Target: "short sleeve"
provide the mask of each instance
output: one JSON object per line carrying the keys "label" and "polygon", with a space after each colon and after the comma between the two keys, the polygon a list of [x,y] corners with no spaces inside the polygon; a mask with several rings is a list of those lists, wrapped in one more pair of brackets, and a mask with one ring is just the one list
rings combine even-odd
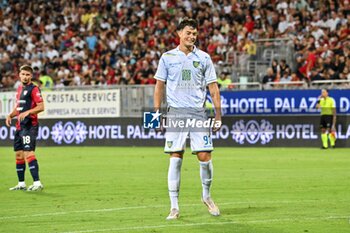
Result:
{"label": "short sleeve", "polygon": [[214,82],[217,82],[217,78],[214,65],[210,57],[208,56],[206,56],[206,63],[204,75],[205,76],[205,80],[207,85]]}
{"label": "short sleeve", "polygon": [[163,81],[166,81],[167,77],[167,70],[164,57],[163,55],[160,59],[157,70],[155,75],[155,79]]}
{"label": "short sleeve", "polygon": [[32,91],[31,95],[33,102],[38,103],[44,102],[43,101],[43,100],[40,89],[36,86],[35,86]]}

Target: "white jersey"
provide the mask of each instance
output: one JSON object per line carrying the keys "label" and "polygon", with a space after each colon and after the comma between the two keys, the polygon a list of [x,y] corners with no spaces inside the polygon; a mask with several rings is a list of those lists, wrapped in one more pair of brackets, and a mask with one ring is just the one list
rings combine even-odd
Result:
{"label": "white jersey", "polygon": [[205,103],[207,91],[205,87],[209,84],[217,81],[214,65],[209,55],[203,51],[195,47],[192,52],[187,55],[177,47],[163,54],[161,57],[155,77],[158,80],[166,82],[166,89],[168,106],[176,108],[196,108],[203,109]]}

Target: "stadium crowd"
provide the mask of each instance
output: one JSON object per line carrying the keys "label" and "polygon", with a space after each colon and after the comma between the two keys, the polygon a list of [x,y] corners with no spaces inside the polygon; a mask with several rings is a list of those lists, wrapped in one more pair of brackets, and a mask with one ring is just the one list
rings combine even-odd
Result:
{"label": "stadium crowd", "polygon": [[[276,61],[269,71],[270,80],[277,82],[281,80],[304,80],[350,79],[350,0],[322,0],[318,1],[306,0],[251,0],[247,1],[229,0],[186,0],[182,1],[168,0],[120,0],[82,1],[76,0],[68,1],[62,0],[42,1],[1,0],[0,8],[0,88],[15,88],[19,83],[17,75],[19,66],[23,64],[31,64],[35,71],[34,80],[41,84],[43,88],[59,87],[75,85],[150,84],[156,83],[153,78],[160,55],[164,51],[177,46],[179,41],[176,32],[176,26],[183,17],[197,18],[200,26],[198,38],[198,46],[210,54],[215,64],[227,61],[228,53],[241,53],[254,59],[256,51],[256,39],[288,37],[294,43],[296,68],[292,70],[284,60]],[[227,76],[227,74],[220,74],[217,76]]]}

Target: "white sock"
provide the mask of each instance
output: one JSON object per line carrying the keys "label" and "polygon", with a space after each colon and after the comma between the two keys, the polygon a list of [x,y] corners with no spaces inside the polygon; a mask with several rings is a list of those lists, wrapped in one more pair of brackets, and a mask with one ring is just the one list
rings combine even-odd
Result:
{"label": "white sock", "polygon": [[18,182],[18,186],[22,186],[20,187],[26,186],[26,185],[24,181],[22,182]]}
{"label": "white sock", "polygon": [[169,195],[171,203],[171,209],[176,208],[174,209],[179,209],[178,202],[179,191],[180,185],[180,176],[181,172],[182,160],[181,158],[174,157],[170,157],[170,161],[168,173],[168,185]]}
{"label": "white sock", "polygon": [[203,199],[209,198],[210,196],[210,189],[213,177],[213,168],[212,161],[210,160],[206,162],[204,162],[200,161],[200,175],[202,183],[202,189],[203,187],[202,195]]}
{"label": "white sock", "polygon": [[33,184],[34,186],[38,186],[42,185],[40,181],[41,180],[37,181],[34,181]]}

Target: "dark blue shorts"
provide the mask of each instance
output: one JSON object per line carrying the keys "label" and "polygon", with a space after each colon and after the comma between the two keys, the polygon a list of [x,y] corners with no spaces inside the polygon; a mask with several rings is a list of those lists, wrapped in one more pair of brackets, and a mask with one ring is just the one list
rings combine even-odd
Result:
{"label": "dark blue shorts", "polygon": [[14,140],[14,151],[21,151],[19,150],[28,151],[35,151],[36,144],[36,140],[38,133],[38,126],[32,126],[28,128],[24,128],[20,130],[16,130]]}

